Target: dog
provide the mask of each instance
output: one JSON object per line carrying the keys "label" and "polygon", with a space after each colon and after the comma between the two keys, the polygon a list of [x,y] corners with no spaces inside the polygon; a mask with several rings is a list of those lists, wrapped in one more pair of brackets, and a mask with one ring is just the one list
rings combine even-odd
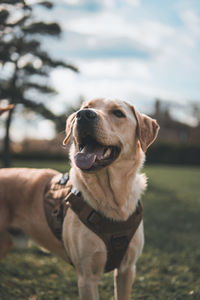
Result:
{"label": "dog", "polygon": [[[157,137],[159,126],[156,121],[145,115],[140,113],[129,103],[119,100],[95,99],[83,104],[79,111],[69,116],[66,123],[66,136],[64,140],[64,145],[70,144],[69,154],[71,162],[71,168],[69,172],[70,185],[82,194],[84,201],[95,211],[105,218],[116,222],[125,222],[136,211],[139,200],[146,187],[146,175],[138,173],[145,160],[145,152]],[[107,250],[104,241],[96,234],[84,225],[78,216],[69,206],[63,220],[62,229],[62,241],[58,240],[52,232],[46,218],[43,204],[47,186],[57,182],[61,173],[50,169],[30,169],[10,168],[12,169],[0,169],[0,258],[5,257],[12,245],[12,241],[8,229],[14,227],[20,228],[41,245],[73,265],[77,271],[79,295],[81,300],[89,299],[94,300],[99,299],[98,292],[98,283],[104,272],[107,259]],[[144,242],[143,223],[141,221],[128,246],[119,266],[114,271],[114,286],[115,300],[126,300],[130,299],[131,288],[135,277],[135,267],[137,260],[142,252]]]}

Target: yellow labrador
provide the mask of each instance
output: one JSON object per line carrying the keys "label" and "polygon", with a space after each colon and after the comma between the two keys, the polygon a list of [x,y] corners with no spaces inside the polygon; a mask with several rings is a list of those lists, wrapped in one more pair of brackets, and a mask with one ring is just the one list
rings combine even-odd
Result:
{"label": "yellow labrador", "polygon": [[[123,101],[96,99],[83,104],[80,110],[69,117],[66,126],[66,137],[63,144],[71,143],[70,152],[71,166],[70,173],[70,182],[72,186],[82,193],[85,200],[92,207],[108,218],[118,221],[124,221],[135,211],[139,199],[146,186],[146,179],[144,174],[139,174],[139,170],[143,164],[146,150],[155,139],[157,135],[159,127],[155,120],[136,111],[134,107]],[[48,226],[45,216],[43,205],[43,201],[45,190],[48,184],[60,176],[58,172],[48,169],[39,170],[35,169],[0,169],[0,258],[4,257],[12,246],[12,241],[7,229],[11,227],[17,227],[22,229],[40,244],[64,259],[73,263],[78,275],[78,284],[80,299],[84,300],[89,299],[94,300],[98,299],[98,283],[103,273],[107,258],[107,253],[105,244],[95,233],[91,231],[82,223],[74,212],[69,208],[63,222],[62,233],[63,244],[56,238]],[[142,251],[144,241],[143,226],[141,222],[127,249],[119,268],[114,270],[115,299],[126,300],[130,298],[131,287],[135,277],[135,264]]]}

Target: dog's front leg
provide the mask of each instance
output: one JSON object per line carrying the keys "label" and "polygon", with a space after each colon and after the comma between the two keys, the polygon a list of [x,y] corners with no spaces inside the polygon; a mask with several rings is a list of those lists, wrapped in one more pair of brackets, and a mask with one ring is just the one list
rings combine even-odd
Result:
{"label": "dog's front leg", "polygon": [[87,259],[85,259],[77,269],[78,273],[78,281],[79,295],[81,300],[98,300],[99,298],[98,287],[98,283],[100,280],[103,274],[105,262],[105,254],[100,252],[97,252]]}
{"label": "dog's front leg", "polygon": [[99,299],[98,288],[98,284],[104,272],[104,268],[106,257],[105,253],[103,252],[96,252],[87,257],[83,258],[79,260],[80,264],[76,266],[78,277],[78,281],[79,295],[81,300],[97,300]]}
{"label": "dog's front leg", "polygon": [[132,285],[134,281],[136,272],[136,268],[134,264],[133,266],[131,266],[125,270],[115,269],[114,274],[114,282],[115,296],[115,300],[129,300],[130,298],[130,296]]}
{"label": "dog's front leg", "polygon": [[99,300],[98,287],[98,282],[99,280],[95,278],[91,278],[91,276],[83,276],[79,274],[78,275],[78,281],[79,295],[81,300]]}

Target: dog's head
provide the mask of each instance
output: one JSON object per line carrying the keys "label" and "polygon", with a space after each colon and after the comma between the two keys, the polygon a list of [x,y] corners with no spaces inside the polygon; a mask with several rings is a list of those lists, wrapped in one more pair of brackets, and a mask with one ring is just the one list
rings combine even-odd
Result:
{"label": "dog's head", "polygon": [[86,171],[95,171],[101,169],[110,165],[121,158],[126,159],[132,156],[131,154],[141,150],[145,152],[150,145],[155,139],[158,133],[159,127],[156,121],[147,116],[137,112],[133,106],[123,101],[115,100],[95,99],[83,104],[81,108],[78,112],[74,113],[67,119],[66,130],[67,135],[64,141],[66,145],[72,136],[73,140],[73,144],[71,152],[71,158],[79,169]]}

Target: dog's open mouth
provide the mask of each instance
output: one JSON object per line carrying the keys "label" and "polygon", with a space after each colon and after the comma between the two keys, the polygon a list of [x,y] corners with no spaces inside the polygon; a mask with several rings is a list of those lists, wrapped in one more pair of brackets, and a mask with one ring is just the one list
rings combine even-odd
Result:
{"label": "dog's open mouth", "polygon": [[79,148],[80,152],[77,152],[75,156],[75,162],[77,166],[78,167],[83,170],[91,171],[93,170],[100,169],[109,165],[118,157],[120,152],[120,148],[116,146],[109,146],[103,145],[99,143],[91,137],[87,136],[81,142],[81,144],[79,144]]}

